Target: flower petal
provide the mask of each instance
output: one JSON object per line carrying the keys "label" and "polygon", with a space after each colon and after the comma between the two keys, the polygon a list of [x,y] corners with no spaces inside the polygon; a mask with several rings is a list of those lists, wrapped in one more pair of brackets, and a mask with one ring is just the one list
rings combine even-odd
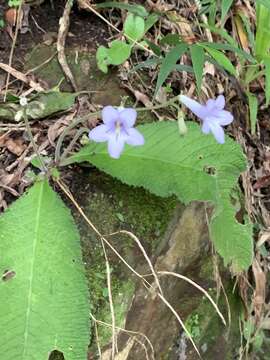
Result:
{"label": "flower petal", "polygon": [[104,142],[108,140],[109,136],[108,131],[109,133],[109,127],[106,125],[103,124],[96,127],[89,132],[89,139],[94,141],[97,142]]}
{"label": "flower petal", "polygon": [[225,106],[225,99],[223,95],[220,95],[216,98],[215,103],[215,107],[219,110],[223,110]]}
{"label": "flower petal", "polygon": [[211,122],[213,123],[208,122],[210,129],[218,143],[223,144],[225,141],[225,136],[223,128],[219,125],[219,124]]}
{"label": "flower petal", "polygon": [[216,122],[217,121],[219,125],[225,126],[231,123],[233,120],[234,119],[232,114],[228,111],[224,110],[219,110]]}
{"label": "flower petal", "polygon": [[188,108],[197,116],[201,119],[205,119],[204,118],[206,115],[207,111],[207,107],[202,105],[198,102],[184,95],[180,95],[179,98],[180,101]]}
{"label": "flower petal", "polygon": [[215,108],[216,103],[214,99],[210,99],[206,101],[206,105],[207,109],[209,112],[214,110]]}
{"label": "flower petal", "polygon": [[137,117],[137,113],[135,109],[131,108],[127,108],[122,110],[119,112],[119,117],[125,127],[128,128],[133,127],[135,123]]}
{"label": "flower petal", "polygon": [[202,130],[203,133],[205,134],[209,134],[210,130],[209,124],[208,121],[204,120],[206,121],[203,121]]}
{"label": "flower petal", "polygon": [[126,140],[126,143],[132,146],[138,146],[143,145],[145,141],[143,136],[138,130],[134,128],[131,128],[127,130],[128,134],[128,136]]}
{"label": "flower petal", "polygon": [[117,136],[114,134],[110,136],[108,142],[108,149],[109,155],[113,158],[118,159],[124,148],[125,140],[126,139],[122,136],[121,135]]}
{"label": "flower petal", "polygon": [[119,114],[118,110],[111,106],[105,106],[102,110],[102,119],[104,123],[105,124],[109,126],[110,126],[116,121],[119,116]]}

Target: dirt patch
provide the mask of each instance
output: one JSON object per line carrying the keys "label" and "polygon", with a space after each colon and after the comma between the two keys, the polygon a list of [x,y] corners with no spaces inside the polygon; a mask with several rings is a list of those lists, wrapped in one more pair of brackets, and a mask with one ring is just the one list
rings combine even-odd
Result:
{"label": "dirt patch", "polygon": [[[62,17],[65,1],[53,1],[54,8],[53,9],[49,1],[45,1],[41,6],[31,7],[29,15],[29,31],[23,35],[19,32],[15,48],[14,56],[12,64],[18,71],[23,68],[25,56],[36,44],[44,42],[49,34],[56,36],[58,31],[60,17]],[[80,9],[76,6],[72,8],[70,27],[68,36],[66,46],[76,47],[80,50],[96,49],[99,44],[106,44],[108,36],[107,25],[95,15]],[[0,30],[0,62],[8,63],[9,56],[12,45],[12,40],[8,34],[6,27]],[[7,6],[6,0],[0,0],[0,15],[4,16]],[[0,71],[0,79],[7,74]]]}

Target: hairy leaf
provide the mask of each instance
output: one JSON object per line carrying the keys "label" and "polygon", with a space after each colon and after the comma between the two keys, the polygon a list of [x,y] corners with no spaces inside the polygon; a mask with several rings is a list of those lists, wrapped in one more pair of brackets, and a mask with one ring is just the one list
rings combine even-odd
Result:
{"label": "hairy leaf", "polygon": [[211,236],[217,250],[224,260],[225,264],[232,263],[234,272],[238,272],[244,269],[248,269],[252,262],[253,251],[252,230],[251,224],[242,224],[237,221],[235,217],[235,211],[227,195],[221,199],[217,207],[211,222],[210,230]]}
{"label": "hairy leaf", "polygon": [[[105,143],[91,143],[85,147],[81,151],[65,161],[64,165],[76,162],[88,161],[109,174],[130,185],[141,186],[160,196],[168,196],[174,194],[184,203],[195,200],[210,201],[215,204],[219,211],[216,215],[219,219],[220,207],[224,201],[228,201],[231,190],[236,183],[240,173],[246,168],[246,162],[240,147],[230,139],[226,137],[226,144],[219,145],[211,135],[203,135],[198,125],[194,123],[188,123],[188,135],[179,137],[177,123],[165,122],[161,122],[153,124],[148,124],[138,127],[145,137],[145,145],[134,148],[127,146],[119,160],[109,158]],[[240,269],[250,262],[252,255],[250,248],[251,235],[241,235],[242,225],[235,223],[233,210],[228,212],[230,219],[225,219],[227,223],[233,224],[231,233],[229,228],[221,239],[218,249],[226,262],[232,261],[236,269]],[[239,253],[240,249],[230,244],[235,241],[235,235],[240,238],[236,240],[245,242],[242,246],[250,250],[243,261],[243,255]],[[215,243],[220,240],[216,237],[216,227],[213,231],[213,239]],[[225,253],[222,246],[230,249]]]}
{"label": "hairy leaf", "polygon": [[0,315],[2,330],[0,341],[1,360],[47,360],[50,352],[56,349],[62,352],[67,360],[77,360],[86,359],[89,340],[89,313],[88,293],[81,256],[79,236],[70,213],[56,193],[52,190],[47,181],[39,181],[30,189],[28,193],[14,203],[0,218],[0,272],[3,276],[0,280]]}

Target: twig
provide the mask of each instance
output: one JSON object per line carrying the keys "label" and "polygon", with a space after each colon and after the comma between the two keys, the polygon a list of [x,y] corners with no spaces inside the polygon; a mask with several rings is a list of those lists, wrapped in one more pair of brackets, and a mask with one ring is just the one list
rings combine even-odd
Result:
{"label": "twig", "polygon": [[[22,0],[19,5],[17,15],[16,21],[16,25],[14,37],[9,57],[9,64],[8,62],[9,67],[11,67],[14,53],[16,42],[17,39],[20,22],[20,16],[24,0]],[[10,78],[10,74],[8,71],[8,73],[5,86],[4,103],[6,100],[6,98],[8,90],[8,86]]]}
{"label": "twig", "polygon": [[59,23],[59,27],[57,43],[58,59],[60,65],[67,79],[71,84],[73,88],[77,93],[78,89],[76,82],[68,64],[67,61],[65,53],[65,44],[70,22],[69,18],[72,6],[73,6],[73,0],[67,0],[63,14],[63,15],[60,19]]}
{"label": "twig", "polygon": [[43,171],[46,173],[47,172],[47,168],[40,154],[33,136],[29,123],[27,115],[24,110],[23,118],[25,123],[26,129],[33,147],[34,151],[38,158]]}
{"label": "twig", "polygon": [[[2,63],[0,63],[0,68],[8,73],[8,76],[11,74],[12,76],[25,83],[38,92],[44,91],[44,88],[41,86],[36,82],[28,78],[26,75],[19,71],[13,68],[9,65]],[[7,91],[7,87],[9,83],[9,78],[8,78],[8,82],[6,84],[6,90],[4,91]]]}

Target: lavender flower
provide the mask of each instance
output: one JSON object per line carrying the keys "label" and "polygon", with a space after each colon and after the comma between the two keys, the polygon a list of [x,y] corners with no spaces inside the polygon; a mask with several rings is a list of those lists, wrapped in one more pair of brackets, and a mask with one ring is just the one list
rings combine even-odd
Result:
{"label": "lavender flower", "polygon": [[140,132],[133,127],[135,123],[137,115],[136,109],[128,108],[115,108],[111,106],[107,106],[103,108],[102,113],[103,124],[96,127],[89,132],[89,138],[96,142],[108,142],[108,149],[109,155],[113,158],[119,158],[124,148],[125,143],[132,146],[138,146],[144,144],[144,138]]}
{"label": "lavender flower", "polygon": [[179,100],[187,107],[198,117],[202,120],[202,132],[206,134],[212,132],[214,136],[218,143],[223,144],[225,141],[224,129],[221,127],[230,124],[233,120],[233,116],[229,111],[223,110],[225,105],[225,99],[223,95],[219,95],[216,99],[209,99],[204,106],[196,101],[184,95],[180,95]]}

